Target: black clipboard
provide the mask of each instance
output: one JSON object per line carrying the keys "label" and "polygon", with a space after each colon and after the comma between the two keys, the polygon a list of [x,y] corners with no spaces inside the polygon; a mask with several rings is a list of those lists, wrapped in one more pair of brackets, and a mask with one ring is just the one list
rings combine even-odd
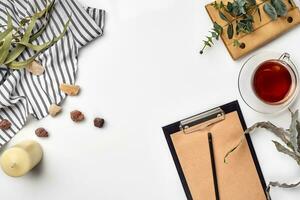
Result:
{"label": "black clipboard", "polygon": [[[174,147],[173,143],[171,139],[171,135],[180,131],[180,125],[181,121],[176,121],[178,122],[173,123],[162,128],[164,133],[170,150],[176,167],[182,184],[187,198],[189,200],[193,200],[193,198],[189,188],[181,166]],[[246,134],[245,137],[251,153],[260,181],[262,187],[266,192],[267,186],[258,160],[250,135]],[[237,100],[232,102],[218,107],[216,108],[220,108],[226,113],[224,114],[230,113],[236,111],[238,114],[243,130],[246,130],[247,128],[241,109]],[[266,200],[267,199],[267,195],[265,191]]]}

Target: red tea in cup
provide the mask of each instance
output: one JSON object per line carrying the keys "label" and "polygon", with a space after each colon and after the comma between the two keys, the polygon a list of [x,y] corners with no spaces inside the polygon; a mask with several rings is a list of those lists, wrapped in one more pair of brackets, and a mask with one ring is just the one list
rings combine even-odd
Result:
{"label": "red tea in cup", "polygon": [[287,63],[275,59],[273,60],[268,60],[260,64],[257,68],[254,74],[252,79],[253,89],[257,97],[266,103],[271,104],[280,104],[286,102],[293,93],[295,89],[294,83],[295,79],[294,72],[290,68]]}

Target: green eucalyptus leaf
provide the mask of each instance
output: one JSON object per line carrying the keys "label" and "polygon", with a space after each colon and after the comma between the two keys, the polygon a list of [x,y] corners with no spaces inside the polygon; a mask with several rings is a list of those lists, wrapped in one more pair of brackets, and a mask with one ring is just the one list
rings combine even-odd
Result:
{"label": "green eucalyptus leaf", "polygon": [[233,10],[233,4],[230,2],[228,2],[226,7],[229,13],[231,13]]}
{"label": "green eucalyptus leaf", "polygon": [[222,34],[223,28],[224,27],[220,26],[217,22],[214,22],[214,29],[220,36]]}
{"label": "green eucalyptus leaf", "polygon": [[206,36],[207,40],[210,44],[213,44],[212,37],[210,37]]}
{"label": "green eucalyptus leaf", "polygon": [[264,10],[272,20],[276,20],[278,17],[278,15],[275,8],[274,7],[271,3],[268,2],[264,4]]}
{"label": "green eucalyptus leaf", "polygon": [[227,33],[228,39],[232,39],[234,34],[233,24],[229,24],[227,28]]}
{"label": "green eucalyptus leaf", "polygon": [[210,31],[212,37],[214,38],[218,38],[218,34],[216,32]]}
{"label": "green eucalyptus leaf", "polygon": [[281,0],[271,0],[271,3],[275,9],[279,17],[280,16],[286,16],[287,14],[287,8],[285,3]]}
{"label": "green eucalyptus leaf", "polygon": [[219,11],[219,15],[221,19],[227,22],[230,21],[228,19],[223,12]]}

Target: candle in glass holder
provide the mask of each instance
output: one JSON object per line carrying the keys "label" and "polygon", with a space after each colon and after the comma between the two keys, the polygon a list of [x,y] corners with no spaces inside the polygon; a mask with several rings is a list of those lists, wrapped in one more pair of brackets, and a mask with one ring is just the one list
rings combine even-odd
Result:
{"label": "candle in glass holder", "polygon": [[41,161],[43,154],[42,148],[40,144],[34,141],[30,140],[26,141],[24,141],[10,148],[3,153],[0,159],[0,164],[4,172],[8,175],[14,177],[19,177],[25,175]]}

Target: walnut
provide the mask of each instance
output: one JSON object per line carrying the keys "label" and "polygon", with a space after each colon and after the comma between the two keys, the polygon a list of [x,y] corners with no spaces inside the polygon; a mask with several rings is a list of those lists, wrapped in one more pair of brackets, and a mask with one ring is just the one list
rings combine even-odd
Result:
{"label": "walnut", "polygon": [[102,128],[105,122],[105,120],[101,118],[95,118],[94,121],[94,126],[100,128]]}
{"label": "walnut", "polygon": [[70,113],[71,119],[75,122],[79,122],[83,121],[85,117],[83,113],[77,110],[75,110]]}
{"label": "walnut", "polygon": [[53,117],[54,117],[59,113],[61,112],[62,108],[59,106],[55,104],[52,104],[49,108],[49,114]]}
{"label": "walnut", "polygon": [[47,131],[43,128],[39,128],[35,130],[35,134],[39,137],[49,137],[49,135]]}
{"label": "walnut", "polygon": [[10,129],[12,124],[11,123],[9,120],[5,119],[4,119],[0,121],[0,129],[5,130],[6,130]]}
{"label": "walnut", "polygon": [[70,96],[74,96],[78,95],[78,94],[80,90],[80,86],[75,85],[65,84],[64,83],[60,85],[60,90]]}

